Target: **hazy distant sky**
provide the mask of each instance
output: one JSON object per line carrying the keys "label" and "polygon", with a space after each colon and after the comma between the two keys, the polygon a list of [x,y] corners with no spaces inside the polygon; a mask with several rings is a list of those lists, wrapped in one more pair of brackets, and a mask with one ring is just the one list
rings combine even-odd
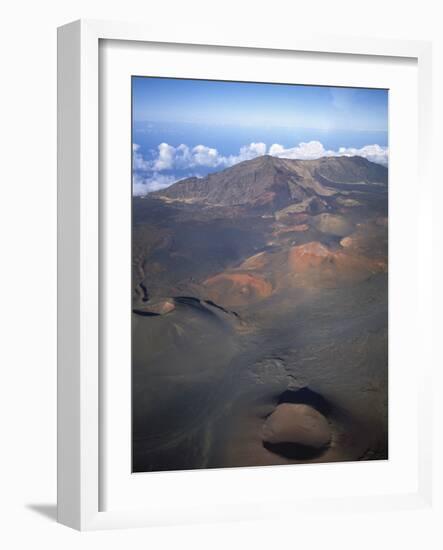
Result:
{"label": "hazy distant sky", "polygon": [[321,156],[361,154],[370,160],[384,164],[388,163],[388,90],[212,81],[159,78],[132,77],[133,135],[133,186],[135,195],[168,186],[178,179],[192,175],[200,176],[226,168],[238,162],[263,154],[292,158],[317,158]]}

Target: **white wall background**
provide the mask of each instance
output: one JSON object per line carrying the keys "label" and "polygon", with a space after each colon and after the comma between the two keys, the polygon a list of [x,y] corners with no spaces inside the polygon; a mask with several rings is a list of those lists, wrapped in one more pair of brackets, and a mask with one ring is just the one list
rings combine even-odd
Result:
{"label": "white wall background", "polygon": [[[442,18],[437,1],[404,2],[335,0],[261,2],[248,0],[175,0],[151,2],[144,0],[66,0],[57,2],[18,0],[3,5],[0,31],[2,82],[0,89],[0,173],[0,324],[0,409],[1,414],[0,489],[0,545],[4,548],[93,548],[105,544],[107,549],[127,547],[214,549],[251,547],[275,550],[279,547],[365,549],[400,547],[407,550],[421,547],[429,550],[442,547],[441,507],[433,512],[400,512],[369,517],[333,515],[293,521],[291,525],[274,522],[248,523],[166,529],[134,530],[80,534],[54,523],[56,487],[56,182],[56,27],[79,17],[156,22],[163,27],[185,25],[189,30],[198,25],[223,27],[226,31],[259,27],[263,33],[296,32],[301,28],[325,33],[434,40],[435,150],[437,160],[442,146],[443,53]],[[438,199],[434,201],[436,215],[440,215],[442,176],[435,171]],[[436,246],[442,251],[443,235],[436,235]],[[442,419],[442,408],[437,401],[436,411]],[[441,443],[441,423],[435,430]]]}

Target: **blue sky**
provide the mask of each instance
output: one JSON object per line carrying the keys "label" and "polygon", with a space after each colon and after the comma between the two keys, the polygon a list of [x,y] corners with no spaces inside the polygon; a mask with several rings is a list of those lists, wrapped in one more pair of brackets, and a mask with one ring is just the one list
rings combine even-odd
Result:
{"label": "blue sky", "polygon": [[322,156],[359,154],[384,165],[388,163],[388,94],[386,90],[195,80],[160,78],[132,77],[133,135],[133,185],[135,194],[141,194],[168,186],[178,179],[192,175],[203,176],[210,172],[220,170],[262,154],[291,158],[316,158]]}

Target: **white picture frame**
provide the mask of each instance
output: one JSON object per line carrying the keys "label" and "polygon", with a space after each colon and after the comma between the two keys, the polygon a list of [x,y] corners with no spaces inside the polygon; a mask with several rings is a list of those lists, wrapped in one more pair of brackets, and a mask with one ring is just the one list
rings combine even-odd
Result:
{"label": "white picture frame", "polygon": [[[60,27],[58,35],[58,232],[58,276],[59,280],[58,327],[58,519],[60,523],[82,530],[154,525],[262,517],[264,503],[251,501],[247,509],[225,502],[223,506],[208,502],[201,508],[187,508],[183,503],[169,513],[164,509],[122,506],[102,511],[100,503],[100,485],[102,477],[101,408],[100,305],[101,227],[99,221],[102,206],[99,181],[100,130],[99,123],[99,80],[100,66],[99,45],[101,40],[194,45],[204,48],[218,46],[241,50],[256,49],[280,52],[307,52],[354,56],[384,56],[396,59],[411,58],[416,61],[418,69],[418,177],[421,203],[432,200],[429,151],[431,120],[431,48],[430,43],[338,37],[324,37],[297,33],[296,37],[263,38],[254,36],[253,30],[243,37],[205,35],[204,29],[199,36],[188,37],[185,30],[168,34],[145,25],[95,21],[79,21]],[[365,511],[429,506],[432,498],[431,403],[428,395],[433,365],[431,343],[429,339],[424,354],[426,358],[417,377],[418,419],[418,482],[415,490],[381,495],[332,496],[335,509],[346,510],[359,508]],[[424,244],[420,252],[420,316],[431,318],[428,301],[431,290],[426,281],[430,276],[428,265],[432,249]],[[303,510],[318,511],[327,504],[322,496],[303,501]],[[432,219],[420,217],[420,233],[425,237],[431,235]],[[277,515],[284,517],[283,507],[276,506]],[[242,476],[241,468],[231,475]],[[424,345],[425,335],[419,342]]]}

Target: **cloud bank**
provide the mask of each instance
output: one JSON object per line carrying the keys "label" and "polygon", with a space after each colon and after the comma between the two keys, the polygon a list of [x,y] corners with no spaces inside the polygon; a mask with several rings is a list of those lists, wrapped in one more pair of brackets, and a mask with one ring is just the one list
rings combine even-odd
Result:
{"label": "cloud bank", "polygon": [[273,144],[269,149],[268,154],[282,158],[297,159],[317,159],[323,157],[354,156],[360,156],[370,161],[387,166],[388,164],[388,148],[380,146],[376,144],[372,145],[367,145],[361,148],[350,148],[340,147],[338,151],[326,150],[321,142],[317,141],[311,141],[306,143],[303,142],[292,148],[285,148],[278,144]]}
{"label": "cloud bank", "polygon": [[133,195],[140,196],[146,195],[147,193],[159,190],[168,187],[177,181],[177,177],[170,175],[166,175],[155,172],[150,175],[146,177],[141,176],[136,174],[133,175]]}
{"label": "cloud bank", "polygon": [[[175,147],[165,143],[161,143],[158,147],[158,151],[156,157],[151,161],[150,166],[152,170],[158,171],[179,169],[179,170],[203,167],[210,168],[223,168],[228,167],[245,160],[249,160],[262,155],[266,154],[266,145],[263,143],[253,143],[241,147],[238,155],[222,156],[217,149],[201,145],[191,148],[184,144]],[[134,154],[137,159],[137,163],[140,167],[145,166],[145,161],[141,157],[138,146],[137,145]],[[135,160],[134,167],[136,168]]]}
{"label": "cloud bank", "polygon": [[[133,195],[142,195],[167,187],[178,180],[177,176],[161,173],[168,171],[181,171],[205,169],[209,171],[216,169],[224,169],[240,162],[268,154],[276,157],[303,160],[314,160],[322,157],[361,156],[373,162],[386,166],[388,165],[388,148],[375,144],[357,148],[340,147],[337,151],[325,149],[320,141],[300,142],[294,147],[288,148],[276,143],[268,148],[266,144],[261,142],[242,146],[237,155],[223,156],[217,149],[201,145],[190,147],[184,144],[175,147],[167,143],[160,144],[150,160],[146,160],[142,155],[138,144],[133,144]],[[187,177],[195,174],[189,173]]]}

